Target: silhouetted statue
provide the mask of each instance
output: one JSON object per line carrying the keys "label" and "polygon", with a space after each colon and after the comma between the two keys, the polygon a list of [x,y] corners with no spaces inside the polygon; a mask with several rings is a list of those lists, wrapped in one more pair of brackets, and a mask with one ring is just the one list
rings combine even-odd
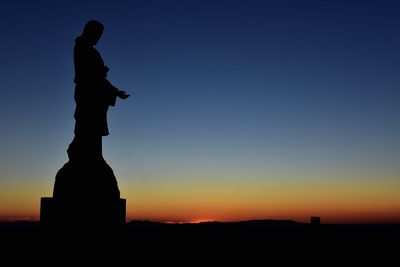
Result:
{"label": "silhouetted statue", "polygon": [[53,198],[50,202],[57,206],[51,207],[55,212],[48,214],[44,213],[42,199],[41,221],[72,222],[78,224],[86,224],[98,218],[103,222],[111,224],[118,223],[125,219],[125,200],[120,200],[120,194],[115,176],[111,168],[105,161],[102,154],[102,137],[109,134],[107,122],[107,113],[109,106],[115,106],[116,98],[127,99],[129,95],[113,86],[107,79],[108,67],[104,65],[103,59],[94,47],[102,35],[104,27],[99,21],[91,20],[85,26],[82,35],[76,38],[74,47],[75,85],[75,92],[74,96],[76,107],[74,115],[75,121],[74,138],[67,151],[69,160],[57,173],[54,187]]}
{"label": "silhouetted statue", "polygon": [[116,96],[125,99],[130,96],[113,86],[106,78],[109,69],[105,65],[99,53],[93,46],[97,44],[103,32],[103,26],[100,22],[92,20],[87,23],[81,36],[75,39],[74,55],[75,77],[74,81],[76,85],[74,98],[76,103],[76,108],[74,116],[76,121],[75,128],[75,137],[68,150],[69,159],[73,160],[81,158],[85,159],[89,158],[103,160],[102,153],[101,138],[109,134],[107,122],[107,113],[109,106],[114,106],[116,101]]}

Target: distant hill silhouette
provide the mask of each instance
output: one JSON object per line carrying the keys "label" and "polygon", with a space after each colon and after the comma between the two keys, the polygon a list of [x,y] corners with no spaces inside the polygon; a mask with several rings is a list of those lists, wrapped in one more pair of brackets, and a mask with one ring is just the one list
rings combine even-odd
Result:
{"label": "distant hill silhouette", "polygon": [[[166,223],[143,220],[134,220],[127,223],[123,231],[124,237],[131,237],[136,239],[141,236],[152,237],[156,240],[158,235],[181,234],[185,235],[187,234],[203,236],[214,238],[216,233],[221,236],[225,234],[230,235],[234,233],[238,238],[240,236],[260,238],[268,236],[268,238],[277,237],[277,238],[284,237],[289,239],[298,237],[317,238],[320,240],[327,239],[359,240],[378,239],[396,239],[400,237],[400,224],[327,224],[315,225],[288,220],[253,220],[233,222],[221,222],[215,221],[211,222],[191,223]],[[19,221],[17,222],[0,222],[0,233],[2,237],[16,235],[31,234],[39,236],[47,233],[41,230],[39,221]]]}
{"label": "distant hill silhouette", "polygon": [[[124,262],[129,261],[143,261],[156,263],[167,254],[171,263],[179,261],[184,257],[209,262],[219,261],[236,263],[237,259],[246,260],[250,267],[273,260],[298,263],[302,261],[309,263],[317,260],[324,263],[331,262],[343,263],[349,259],[355,259],[359,262],[373,257],[390,262],[392,257],[398,254],[398,241],[400,237],[400,224],[359,224],[349,225],[329,224],[315,225],[287,220],[252,220],[237,222],[208,222],[193,224],[174,224],[146,221],[130,221],[122,231],[110,233],[106,229],[102,231],[95,227],[96,231],[89,234],[85,232],[69,232],[67,227],[63,233],[49,233],[41,230],[39,222],[0,222],[0,235],[1,239],[0,248],[4,255],[10,255],[28,253],[35,255],[56,255],[61,258],[66,256],[78,259],[82,256],[92,262],[100,261],[105,256]],[[83,253],[80,257],[76,256],[77,251]],[[381,261],[379,266],[384,266]]]}

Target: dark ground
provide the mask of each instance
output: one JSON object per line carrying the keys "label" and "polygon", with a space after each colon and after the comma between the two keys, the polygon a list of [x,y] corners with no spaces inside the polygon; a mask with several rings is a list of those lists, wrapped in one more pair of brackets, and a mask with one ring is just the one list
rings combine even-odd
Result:
{"label": "dark ground", "polygon": [[[146,266],[161,260],[165,260],[170,263],[187,257],[198,262],[206,262],[217,263],[214,261],[236,264],[244,260],[252,266],[261,262],[263,266],[271,261],[288,262],[304,262],[308,264],[325,266],[331,263],[345,265],[348,260],[359,263],[377,263],[381,266],[386,266],[385,261],[394,266],[399,266],[400,256],[400,224],[327,224],[315,225],[299,223],[292,221],[261,220],[232,223],[222,223],[214,222],[195,224],[167,224],[144,221],[133,221],[126,224],[125,228],[117,231],[104,231],[104,229],[94,229],[79,231],[71,231],[68,227],[55,232],[42,230],[38,222],[24,222],[0,223],[1,250],[5,256],[9,253],[22,253],[34,255],[43,254],[69,259],[73,258],[78,255],[91,258],[95,261],[100,259],[110,257],[123,260],[146,261]],[[26,260],[23,258],[15,258],[15,260]]]}

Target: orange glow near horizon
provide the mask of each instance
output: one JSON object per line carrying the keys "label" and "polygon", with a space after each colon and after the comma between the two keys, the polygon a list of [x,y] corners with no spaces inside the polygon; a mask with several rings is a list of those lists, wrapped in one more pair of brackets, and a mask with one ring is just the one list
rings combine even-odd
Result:
{"label": "orange glow near horizon", "polygon": [[306,183],[294,182],[290,184],[261,182],[257,184],[231,183],[227,185],[221,183],[173,184],[162,187],[148,188],[138,188],[134,191],[126,193],[128,200],[127,219],[179,222],[222,221],[238,221],[258,219],[274,219],[293,220],[301,222],[309,222],[311,216],[320,216],[323,223],[400,223],[400,197],[398,193],[399,182],[393,180],[393,184],[381,185],[371,182],[347,182],[346,186],[333,182],[320,182]]}
{"label": "orange glow near horizon", "polygon": [[196,219],[189,222],[195,224],[201,223],[214,221],[216,220],[204,219]]}
{"label": "orange glow near horizon", "polygon": [[[269,182],[261,181],[251,184],[240,182],[223,183],[219,182],[181,182],[158,184],[143,184],[131,185],[120,183],[121,197],[127,198],[127,221],[134,220],[145,220],[175,223],[197,223],[209,221],[219,221],[223,222],[270,219],[309,222],[311,216],[321,216],[321,223],[400,223],[400,196],[398,192],[400,181],[392,178],[391,183],[381,184],[376,180],[340,183],[333,180],[323,182],[319,181],[300,182]],[[42,187],[25,185],[25,191],[14,187],[2,188],[0,196],[0,221],[28,220],[39,220],[40,197],[52,195],[52,188],[47,185]]]}

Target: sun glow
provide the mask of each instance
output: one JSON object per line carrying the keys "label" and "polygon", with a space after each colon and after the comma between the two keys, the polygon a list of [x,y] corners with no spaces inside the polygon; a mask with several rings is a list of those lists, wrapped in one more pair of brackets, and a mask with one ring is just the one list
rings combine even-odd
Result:
{"label": "sun glow", "polygon": [[208,219],[197,219],[190,221],[190,223],[195,224],[207,222],[211,222],[214,220]]}

